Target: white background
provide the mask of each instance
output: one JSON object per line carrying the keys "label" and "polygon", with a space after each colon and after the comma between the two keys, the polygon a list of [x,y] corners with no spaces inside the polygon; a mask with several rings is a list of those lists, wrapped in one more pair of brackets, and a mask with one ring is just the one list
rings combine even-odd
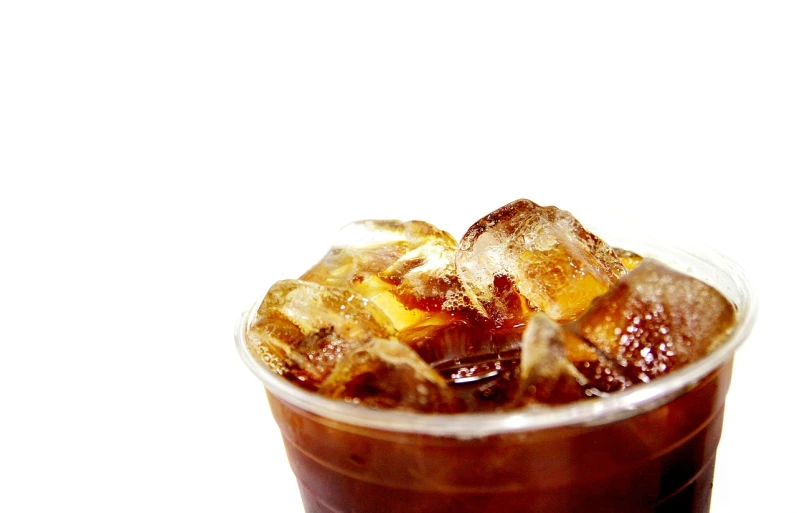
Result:
{"label": "white background", "polygon": [[793,333],[795,188],[797,125],[797,18],[790,2],[591,2],[539,7],[493,2],[249,2],[231,1],[45,2],[12,0],[0,4],[0,511],[300,511],[299,498],[260,384],[237,357],[231,334],[238,315],[277,279],[296,276],[322,256],[336,230],[350,220],[365,218],[424,219],[460,236],[475,219],[519,196],[568,209],[592,228],[710,245],[736,259],[748,272],[760,297],[759,322],[737,359],[717,467],[713,512],[789,511],[793,493],[794,437],[790,416],[796,353]]}

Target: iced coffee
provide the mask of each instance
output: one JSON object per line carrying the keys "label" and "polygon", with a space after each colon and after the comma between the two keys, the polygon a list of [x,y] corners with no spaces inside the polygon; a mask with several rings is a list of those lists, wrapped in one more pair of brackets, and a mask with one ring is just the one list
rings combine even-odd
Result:
{"label": "iced coffee", "polygon": [[329,252],[298,279],[278,281],[240,325],[239,342],[245,360],[263,380],[308,512],[529,512],[707,512],[709,507],[714,458],[721,430],[725,395],[730,379],[733,351],[750,327],[751,297],[737,268],[719,275],[715,266],[694,255],[681,255],[690,269],[704,266],[714,285],[668,265],[680,255],[651,255],[633,247],[615,248],[587,230],[569,212],[520,199],[494,211],[474,223],[460,241],[426,222],[360,221],[346,226]]}

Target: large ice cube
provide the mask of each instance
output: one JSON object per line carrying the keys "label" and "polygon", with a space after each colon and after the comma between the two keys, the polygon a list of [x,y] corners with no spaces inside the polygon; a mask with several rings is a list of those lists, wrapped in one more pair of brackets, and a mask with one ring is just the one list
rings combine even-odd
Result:
{"label": "large ice cube", "polygon": [[342,229],[332,248],[323,259],[303,275],[301,279],[326,285],[349,288],[358,292],[382,308],[398,330],[425,320],[430,311],[451,310],[464,306],[465,300],[455,272],[454,259],[457,244],[451,235],[427,223],[419,221],[367,220],[351,223]]}
{"label": "large ice cube", "polygon": [[520,385],[519,392],[523,398],[545,403],[556,402],[568,402],[583,397],[583,391],[587,384],[587,380],[566,357],[566,335],[560,326],[544,314],[538,313],[531,317],[523,334],[520,370]]}
{"label": "large ice cube", "polygon": [[499,326],[523,323],[533,310],[541,310],[558,322],[572,320],[582,313],[593,299],[604,292],[626,272],[623,264],[608,245],[587,230],[569,213],[554,207],[542,207],[528,200],[517,200],[487,215],[472,226],[463,237],[455,258],[458,276],[472,302]]}
{"label": "large ice cube", "polygon": [[559,325],[543,313],[537,313],[531,317],[523,333],[518,394],[518,398],[521,403],[535,402],[551,404],[565,403],[588,397],[597,396],[623,389],[631,383],[620,368],[566,326]]}
{"label": "large ice cube", "polygon": [[723,340],[735,321],[735,308],[720,292],[701,281],[674,270],[652,259],[646,259],[619,281],[604,295],[596,299],[575,325],[576,329],[598,349],[608,355],[625,368],[634,378],[644,382],[704,356]]}
{"label": "large ice cube", "polygon": [[273,285],[262,302],[250,326],[250,343],[266,364],[274,370],[308,388],[313,388],[326,378],[341,358],[350,351],[360,347],[374,337],[395,337],[395,330],[387,316],[372,302],[354,291],[298,280],[283,280]]}
{"label": "large ice cube", "polygon": [[372,407],[405,409],[426,412],[452,412],[458,409],[454,395],[443,378],[413,351],[404,344],[395,340],[375,339],[346,355],[321,386],[319,392],[326,396]]}

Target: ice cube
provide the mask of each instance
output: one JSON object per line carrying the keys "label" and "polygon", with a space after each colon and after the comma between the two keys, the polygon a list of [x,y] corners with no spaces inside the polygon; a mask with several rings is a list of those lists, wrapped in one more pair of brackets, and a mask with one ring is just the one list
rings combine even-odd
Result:
{"label": "ice cube", "polygon": [[589,232],[569,213],[554,207],[542,207],[528,200],[517,200],[487,215],[472,226],[463,237],[455,256],[458,277],[472,303],[500,327],[524,322],[532,311],[541,310],[555,320],[563,322],[574,319],[586,309],[592,299],[608,290],[611,285],[626,272],[621,261],[607,244]]}
{"label": "ice cube", "polygon": [[718,291],[699,280],[676,271],[655,260],[646,259],[619,281],[604,295],[596,299],[585,313],[575,323],[575,327],[592,345],[612,358],[637,380],[645,382],[704,356],[723,340],[735,321],[735,310],[732,304]]}
{"label": "ice cube", "polygon": [[567,402],[584,397],[583,391],[587,384],[587,380],[566,357],[566,348],[565,333],[559,325],[542,313],[537,313],[531,317],[523,333],[520,368],[519,393],[523,400],[546,403]]}
{"label": "ice cube", "polygon": [[533,403],[557,404],[565,403],[589,397],[600,396],[626,388],[630,383],[620,368],[566,326],[558,324],[543,313],[536,313],[530,319],[523,333],[517,404]]}
{"label": "ice cube", "polygon": [[298,280],[283,280],[274,284],[266,295],[250,325],[250,343],[266,364],[275,371],[308,388],[314,388],[329,375],[340,359],[351,350],[358,348],[374,337],[393,337],[396,333],[389,319],[375,304],[354,291]]}
{"label": "ice cube", "polygon": [[567,358],[587,381],[587,385],[584,391],[586,396],[600,396],[625,389],[638,381],[621,366],[601,351],[594,347],[572,329],[573,323],[562,326],[565,342]]}
{"label": "ice cube", "polygon": [[323,259],[300,278],[326,285],[349,288],[358,292],[382,308],[398,330],[425,320],[429,312],[455,309],[465,306],[466,300],[455,272],[454,257],[457,245],[452,236],[422,221],[365,220],[345,226],[332,248]]}
{"label": "ice cube", "polygon": [[458,409],[457,402],[452,392],[443,378],[411,349],[397,340],[375,339],[353,351],[343,358],[319,389],[320,393],[329,397],[378,408],[393,408],[429,412],[453,412]]}

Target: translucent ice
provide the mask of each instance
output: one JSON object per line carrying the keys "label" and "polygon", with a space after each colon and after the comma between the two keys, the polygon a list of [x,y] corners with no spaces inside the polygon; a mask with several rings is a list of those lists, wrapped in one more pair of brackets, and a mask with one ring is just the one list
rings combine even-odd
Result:
{"label": "translucent ice", "polygon": [[515,323],[522,323],[534,310],[541,310],[557,321],[572,320],[582,313],[593,299],[604,292],[626,272],[621,261],[607,244],[589,232],[569,213],[554,207],[542,207],[528,200],[518,200],[491,213],[474,224],[463,237],[455,258],[458,276],[472,302],[499,326],[509,326]]}
{"label": "translucent ice", "polygon": [[454,412],[457,408],[457,403],[452,392],[443,378],[411,349],[396,340],[375,339],[346,355],[318,390],[323,395],[373,407],[394,408],[431,412]]}
{"label": "translucent ice", "polygon": [[355,290],[382,308],[398,330],[422,321],[431,312],[458,308],[464,304],[464,297],[454,269],[454,255],[458,244],[449,234],[421,221],[366,220],[348,224],[340,233],[332,248],[324,258],[302,276],[303,280]]}
{"label": "translucent ice", "polygon": [[395,330],[386,315],[370,301],[354,291],[298,280],[283,280],[273,285],[262,302],[250,327],[254,348],[263,360],[275,371],[309,388],[313,388],[326,378],[341,358],[350,351],[360,347],[374,337],[390,337],[395,335]]}
{"label": "translucent ice", "polygon": [[582,317],[576,321],[575,328],[596,348],[612,358],[637,380],[646,382],[655,377],[700,358],[710,352],[716,344],[722,341],[735,321],[735,308],[720,292],[699,280],[676,271],[652,259],[646,259],[619,281],[604,295],[596,299]]}
{"label": "translucent ice", "polygon": [[521,403],[536,402],[552,404],[569,402],[583,398],[599,395],[623,389],[630,384],[620,368],[567,327],[558,324],[542,313],[532,315],[523,334],[519,381],[519,399]]}

